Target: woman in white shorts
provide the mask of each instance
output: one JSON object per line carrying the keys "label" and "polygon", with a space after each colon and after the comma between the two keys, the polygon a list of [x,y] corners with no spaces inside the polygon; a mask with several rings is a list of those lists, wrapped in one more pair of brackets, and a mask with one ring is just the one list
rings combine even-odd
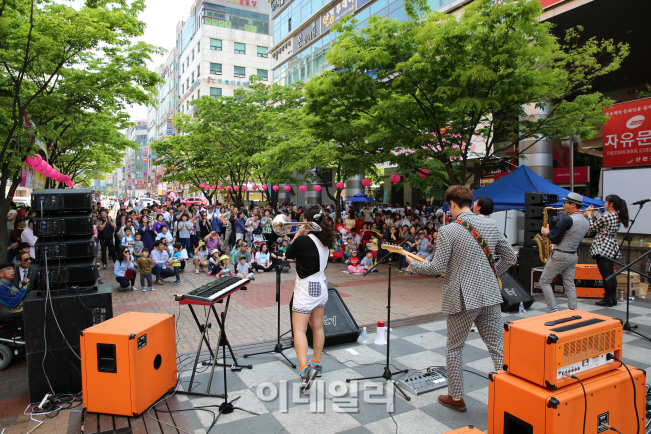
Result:
{"label": "woman in white shorts", "polygon": [[[296,268],[297,274],[293,298],[292,315],[294,344],[299,364],[302,383],[301,392],[309,389],[313,379],[323,370],[320,360],[325,338],[323,328],[323,322],[324,308],[328,298],[328,289],[326,277],[324,273],[328,263],[329,251],[333,246],[335,239],[335,234],[321,207],[317,205],[312,205],[305,210],[305,222],[313,221],[318,224],[323,230],[309,233],[305,225],[300,225],[298,230],[286,252],[286,258],[296,259]],[[314,352],[312,360],[308,363],[307,358],[308,345],[306,334],[308,322],[312,331]]]}

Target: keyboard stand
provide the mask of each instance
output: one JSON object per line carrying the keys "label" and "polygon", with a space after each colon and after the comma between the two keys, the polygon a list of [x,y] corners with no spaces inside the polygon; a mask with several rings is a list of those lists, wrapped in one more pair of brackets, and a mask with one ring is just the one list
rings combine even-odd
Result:
{"label": "keyboard stand", "polygon": [[[221,319],[213,303],[210,307],[203,324],[201,324],[193,308],[192,304],[188,304],[194,319],[201,333],[201,337],[194,364],[189,386],[187,391],[178,390],[177,393],[189,395],[210,397],[225,398],[224,394],[216,394],[210,393],[211,384],[214,372],[216,366],[230,367],[232,371],[240,371],[244,368],[252,369],[252,365],[239,365],[238,361],[226,336],[225,329],[225,322],[230,302],[230,294],[226,300],[224,310],[221,315]],[[211,361],[205,364],[211,363],[212,367],[207,387],[205,393],[192,391],[193,386],[202,347],[204,342],[209,350],[211,357]],[[205,332],[211,327],[211,323],[208,322],[212,311],[219,326],[219,333],[217,343],[217,351],[213,352]],[[224,363],[218,363],[217,360],[219,346],[222,346],[222,355],[224,359]],[[226,346],[233,362],[231,365],[226,364]]]}

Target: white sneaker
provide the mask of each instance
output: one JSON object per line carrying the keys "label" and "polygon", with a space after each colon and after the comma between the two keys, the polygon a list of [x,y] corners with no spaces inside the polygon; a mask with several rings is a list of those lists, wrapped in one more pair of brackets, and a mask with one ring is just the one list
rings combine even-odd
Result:
{"label": "white sneaker", "polygon": [[132,287],[133,291],[137,291],[137,288],[134,286]]}
{"label": "white sneaker", "polygon": [[150,289],[150,291],[155,291],[155,288],[152,286]]}

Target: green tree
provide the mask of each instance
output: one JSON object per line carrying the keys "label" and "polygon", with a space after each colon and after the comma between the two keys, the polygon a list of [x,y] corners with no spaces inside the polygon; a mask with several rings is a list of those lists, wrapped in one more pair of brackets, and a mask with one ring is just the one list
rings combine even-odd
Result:
{"label": "green tree", "polygon": [[[492,0],[477,0],[467,7],[461,16],[429,12],[424,0],[413,0],[405,2],[412,20],[403,22],[372,16],[366,28],[356,32],[355,21],[347,17],[334,27],[339,37],[328,54],[328,61],[335,69],[321,74],[306,85],[308,114],[320,117],[336,111],[367,121],[373,131],[382,131],[383,140],[369,140],[374,150],[363,149],[364,153],[374,152],[412,174],[429,168],[428,183],[438,179],[445,184],[478,184],[482,167],[501,152],[512,149],[522,140],[558,139],[568,136],[593,137],[596,127],[607,121],[602,109],[611,105],[613,101],[590,89],[595,79],[618,68],[628,53],[628,45],[592,39],[582,42],[579,30],[569,30],[564,40],[560,41],[550,33],[550,24],[539,22],[542,9],[538,1],[510,0],[494,4]],[[548,107],[547,116],[531,116],[527,109]]]}
{"label": "green tree", "polygon": [[[6,215],[9,203],[20,181],[20,169],[25,158],[37,151],[47,158],[47,147],[38,147],[33,139],[38,139],[43,143],[50,143],[56,134],[52,128],[46,128],[48,117],[41,117],[33,124],[27,118],[33,113],[48,113],[53,118],[83,110],[99,113],[108,106],[119,111],[130,104],[153,104],[152,93],[160,78],[144,66],[151,54],[162,51],[150,45],[132,41],[143,34],[145,24],[137,18],[145,8],[144,0],[87,0],[83,6],[77,9],[52,0],[0,0],[0,143],[0,215]],[[0,251],[6,250],[6,225],[0,225]]]}

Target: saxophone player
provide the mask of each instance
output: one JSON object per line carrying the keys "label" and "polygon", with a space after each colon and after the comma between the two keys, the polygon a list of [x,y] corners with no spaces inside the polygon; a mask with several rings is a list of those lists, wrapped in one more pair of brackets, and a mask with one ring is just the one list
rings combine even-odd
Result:
{"label": "saxophone player", "polygon": [[552,253],[544,268],[540,280],[540,284],[548,306],[551,312],[557,312],[558,308],[551,285],[552,281],[559,273],[563,277],[565,292],[568,299],[568,307],[575,310],[577,306],[577,299],[574,281],[576,265],[578,261],[577,249],[581,241],[587,233],[589,228],[588,220],[583,215],[580,210],[583,202],[582,196],[571,191],[564,200],[564,210],[566,214],[558,223],[556,233],[550,233],[549,225],[542,228],[541,233],[552,242]]}

